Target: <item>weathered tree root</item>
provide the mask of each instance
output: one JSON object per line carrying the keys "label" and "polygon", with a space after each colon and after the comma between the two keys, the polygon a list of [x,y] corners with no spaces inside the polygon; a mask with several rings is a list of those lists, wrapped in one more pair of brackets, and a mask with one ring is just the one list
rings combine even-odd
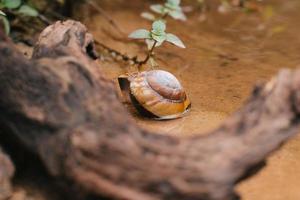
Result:
{"label": "weathered tree root", "polygon": [[7,42],[0,42],[0,128],[5,129],[6,137],[19,138],[22,144],[38,155],[51,175],[79,187],[84,193],[105,196],[114,199],[143,200],[224,200],[239,199],[234,190],[235,184],[254,173],[262,167],[265,159],[270,153],[279,148],[281,144],[297,133],[299,127],[300,99],[300,70],[294,71],[282,70],[277,77],[265,85],[256,87],[246,105],[223,123],[220,128],[204,136],[182,139],[156,134],[140,129],[130,117],[119,101],[113,84],[106,80],[91,58],[93,39],[82,24],[73,21],[58,22],[47,28],[41,35],[34,52],[34,60],[26,60]]}

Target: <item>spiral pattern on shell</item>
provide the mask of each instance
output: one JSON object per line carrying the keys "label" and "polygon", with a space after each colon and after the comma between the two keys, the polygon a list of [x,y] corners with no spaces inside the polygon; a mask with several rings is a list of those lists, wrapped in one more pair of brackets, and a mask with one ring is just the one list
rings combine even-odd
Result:
{"label": "spiral pattern on shell", "polygon": [[133,74],[129,77],[130,87],[130,91],[133,103],[139,110],[144,109],[150,113],[153,114],[154,118],[161,119],[170,119],[177,118],[189,110],[191,104],[183,88],[180,83],[175,76],[170,73],[166,71],[160,70],[154,70]]}

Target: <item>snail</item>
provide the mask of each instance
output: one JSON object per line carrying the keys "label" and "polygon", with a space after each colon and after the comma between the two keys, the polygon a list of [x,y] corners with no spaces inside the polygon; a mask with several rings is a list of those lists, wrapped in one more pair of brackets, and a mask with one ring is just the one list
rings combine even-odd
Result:
{"label": "snail", "polygon": [[175,76],[170,73],[166,71],[160,70],[153,70],[147,71],[134,73],[127,76],[119,76],[118,81],[122,92],[124,96],[131,100],[131,101],[134,106],[139,112],[142,115],[149,118],[153,118],[158,120],[171,119],[179,118],[189,111],[191,103],[184,90],[179,82]]}

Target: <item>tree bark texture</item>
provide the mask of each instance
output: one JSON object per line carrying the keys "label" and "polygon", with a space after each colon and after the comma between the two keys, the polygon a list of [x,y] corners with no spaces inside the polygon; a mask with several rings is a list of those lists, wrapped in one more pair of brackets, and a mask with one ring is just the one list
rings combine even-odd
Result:
{"label": "tree bark texture", "polygon": [[283,70],[272,80],[264,85],[256,86],[251,96],[242,108],[230,117],[216,130],[204,136],[182,139],[149,132],[138,127],[120,102],[112,82],[106,79],[94,60],[93,38],[82,24],[74,21],[56,22],[43,31],[35,48],[32,60],[27,60],[15,49],[11,43],[2,37],[0,44],[0,124],[5,133],[2,137],[11,138],[8,142],[13,143],[17,140],[41,159],[51,176],[69,183],[69,187],[77,186],[77,192],[108,197],[112,199],[145,200],[225,200],[240,199],[234,191],[235,184],[258,171],[264,164],[266,157],[298,132],[300,107],[300,71]]}
{"label": "tree bark texture", "polygon": [[14,167],[9,157],[0,149],[0,200],[4,200],[8,199],[11,194],[11,179],[14,173]]}

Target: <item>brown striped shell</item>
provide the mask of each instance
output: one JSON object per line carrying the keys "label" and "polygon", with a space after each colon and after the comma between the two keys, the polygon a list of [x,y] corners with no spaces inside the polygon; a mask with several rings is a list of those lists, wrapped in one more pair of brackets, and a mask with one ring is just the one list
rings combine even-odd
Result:
{"label": "brown striped shell", "polygon": [[[119,81],[122,92],[128,92],[130,98],[133,104],[142,115],[153,118],[158,119],[172,119],[180,117],[189,110],[191,104],[184,90],[179,82],[175,76],[170,73],[166,71],[160,70],[152,70],[133,74],[128,77],[119,77]],[[126,80],[129,82],[126,88]]]}

